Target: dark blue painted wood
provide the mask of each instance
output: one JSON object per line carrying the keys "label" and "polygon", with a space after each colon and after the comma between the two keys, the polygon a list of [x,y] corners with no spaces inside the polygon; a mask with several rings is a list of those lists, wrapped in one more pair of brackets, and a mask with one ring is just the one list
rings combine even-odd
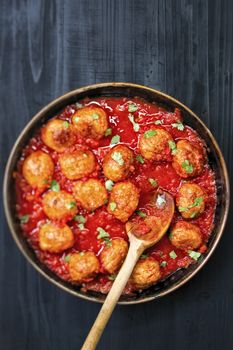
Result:
{"label": "dark blue painted wood", "polygon": [[[68,90],[96,82],[113,81],[128,81],[147,85],[169,93],[184,102],[200,115],[214,133],[225,155],[231,175],[233,170],[232,150],[233,128],[233,2],[229,0],[127,0],[69,0],[34,1],[0,0],[0,109],[1,127],[0,152],[1,181],[6,160],[16,137],[29,119],[45,104]],[[124,349],[130,350],[145,349],[193,349],[229,350],[233,348],[233,286],[232,269],[233,263],[232,244],[233,221],[231,216],[220,245],[209,263],[192,281],[172,295],[160,300],[143,305],[117,308],[99,345],[99,349],[113,350]],[[51,285],[30,267],[14,245],[1,210],[0,225],[0,348],[6,350],[50,350],[79,349],[99,309],[99,305],[77,299]]]}

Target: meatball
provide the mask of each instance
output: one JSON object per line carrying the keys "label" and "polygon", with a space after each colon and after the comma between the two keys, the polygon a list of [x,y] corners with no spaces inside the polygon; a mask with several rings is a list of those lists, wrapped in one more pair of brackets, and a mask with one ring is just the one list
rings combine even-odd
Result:
{"label": "meatball", "polygon": [[89,179],[86,181],[80,181],[75,184],[73,188],[73,191],[75,199],[80,203],[82,207],[89,211],[92,211],[105,204],[107,200],[108,196],[107,192],[104,185],[102,184],[100,180],[93,179]]}
{"label": "meatball", "polygon": [[70,124],[66,121],[65,121],[58,119],[54,119],[50,121],[42,128],[42,130],[41,134],[43,142],[49,147],[54,150],[58,152],[63,152],[67,149],[75,144],[76,140],[75,130],[72,124]]}
{"label": "meatball", "polygon": [[51,182],[54,171],[54,164],[51,157],[47,154],[41,151],[36,151],[29,155],[24,161],[22,171],[24,177],[28,183],[28,184],[34,188],[37,188],[41,190],[42,190],[49,186],[47,185]]}
{"label": "meatball", "polygon": [[171,149],[170,144],[174,142],[172,136],[165,130],[161,128],[159,128],[153,127],[145,132],[140,138],[139,143],[139,148],[141,153],[144,158],[148,160],[161,161],[168,161],[170,156],[171,156]]}
{"label": "meatball", "polygon": [[77,214],[77,208],[76,203],[74,197],[70,194],[64,191],[56,192],[52,191],[48,191],[44,196],[42,201],[43,205],[43,209],[48,218],[53,220],[67,220],[71,218]]}
{"label": "meatball", "polygon": [[120,268],[123,262],[124,261],[128,251],[128,244],[125,240],[120,238],[116,238],[111,241],[112,244],[110,246],[106,245],[105,246],[100,255],[100,259],[104,268],[108,273],[113,274],[117,272]]}
{"label": "meatball", "polygon": [[201,148],[193,144],[186,140],[181,140],[177,142],[177,146],[176,152],[174,155],[172,165],[175,170],[182,178],[186,178],[198,176],[202,171],[203,170],[205,158]]}
{"label": "meatball", "polygon": [[77,180],[85,176],[87,176],[91,174],[95,169],[96,165],[96,160],[94,154],[90,151],[76,150],[76,151],[64,153],[63,154],[59,156],[59,162],[61,169],[61,170],[66,177],[71,180]]}
{"label": "meatball", "polygon": [[131,281],[134,286],[138,289],[144,289],[154,284],[159,280],[161,276],[159,263],[157,261],[150,257],[144,259],[140,259],[137,263],[132,273],[130,281]]}
{"label": "meatball", "polygon": [[39,230],[39,245],[41,250],[50,252],[51,253],[60,253],[67,249],[72,247],[74,243],[74,237],[73,233],[70,228],[66,225],[62,227],[60,227],[57,225],[53,223],[46,223],[41,226]]}
{"label": "meatball", "polygon": [[116,182],[119,181],[124,180],[128,175],[131,170],[133,170],[132,164],[133,162],[133,152],[127,146],[123,145],[118,145],[114,147],[106,154],[106,155],[103,162],[103,171],[105,176],[111,180]]}
{"label": "meatball", "polygon": [[199,185],[192,183],[184,183],[180,188],[178,194],[176,198],[176,204],[180,213],[184,219],[194,218],[198,216],[204,211],[205,207],[205,194],[203,190]]}
{"label": "meatball", "polygon": [[94,278],[99,271],[100,266],[99,265],[99,261],[95,254],[92,252],[80,252],[82,253],[77,253],[71,254],[69,264],[69,269],[71,280],[79,283],[88,282]]}
{"label": "meatball", "polygon": [[72,122],[75,127],[76,131],[80,136],[85,137],[89,137],[97,140],[101,138],[105,135],[105,131],[107,130],[108,126],[107,116],[105,112],[102,108],[98,107],[91,106],[89,107],[85,107],[80,109],[74,114],[72,118]]}
{"label": "meatball", "polygon": [[198,226],[184,221],[178,221],[174,226],[169,237],[172,244],[177,248],[184,250],[192,250],[196,249],[201,245],[202,241],[201,231],[200,230]]}
{"label": "meatball", "polygon": [[110,198],[107,209],[109,213],[113,214],[116,218],[123,222],[126,222],[136,209],[138,205],[139,199],[139,191],[135,185],[129,181],[124,181],[126,182],[120,182],[114,185],[110,195]]}

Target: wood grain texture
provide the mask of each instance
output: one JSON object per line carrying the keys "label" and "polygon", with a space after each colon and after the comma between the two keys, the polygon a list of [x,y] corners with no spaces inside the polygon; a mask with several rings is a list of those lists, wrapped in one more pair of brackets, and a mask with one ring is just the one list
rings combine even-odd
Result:
{"label": "wood grain texture", "polygon": [[[5,163],[15,139],[28,120],[44,105],[56,97],[71,89],[96,82],[113,81],[125,81],[148,85],[171,94],[185,103],[200,115],[215,135],[224,153],[232,177],[233,173],[232,149],[233,143],[233,4],[231,0],[86,0],[0,0],[0,107],[1,129],[0,147],[1,187]],[[127,307],[117,307],[98,348],[115,350],[160,349],[193,349],[229,350],[233,348],[233,286],[232,269],[233,263],[232,244],[233,220],[231,216],[219,247],[205,268],[189,283],[173,294],[155,302]],[[99,305],[77,299],[63,292],[43,279],[25,260],[11,238],[1,209],[0,226],[0,348],[7,350],[74,350],[79,349],[99,309]]]}

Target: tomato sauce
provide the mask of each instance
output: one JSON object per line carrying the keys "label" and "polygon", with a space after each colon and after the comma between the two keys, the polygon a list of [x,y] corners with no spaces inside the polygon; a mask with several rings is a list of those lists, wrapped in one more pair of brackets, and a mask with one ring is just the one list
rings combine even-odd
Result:
{"label": "tomato sauce", "polygon": [[[58,153],[52,150],[42,142],[40,131],[39,129],[23,151],[15,175],[17,199],[17,211],[19,217],[28,216],[28,221],[21,224],[23,233],[38,257],[44,264],[61,278],[68,281],[70,280],[68,264],[65,257],[76,251],[92,251],[98,256],[104,244],[101,240],[97,239],[97,228],[101,227],[108,232],[111,238],[118,237],[128,240],[124,224],[107,212],[106,205],[90,213],[79,207],[79,214],[85,216],[86,222],[83,229],[79,228],[76,221],[71,220],[67,223],[73,231],[75,238],[74,246],[63,254],[53,254],[40,250],[38,243],[38,235],[39,225],[47,220],[42,205],[42,194],[28,185],[22,174],[22,166],[24,159],[34,151],[41,150],[51,155],[55,165],[54,179],[59,183],[61,189],[71,193],[74,181],[69,180],[62,174],[58,161]],[[184,126],[184,130],[179,130],[171,125],[183,120],[180,111],[169,112],[159,106],[137,98],[132,99],[104,97],[93,99],[85,99],[78,102],[84,106],[95,105],[104,109],[109,118],[109,126],[112,130],[112,134],[97,141],[92,139],[78,139],[78,143],[87,149],[91,149],[98,160],[98,165],[95,172],[90,176],[107,180],[101,172],[103,158],[110,148],[110,141],[114,135],[120,135],[120,143],[125,144],[134,151],[136,158],[139,154],[138,143],[139,135],[146,131],[151,124],[165,129],[173,136],[174,140],[185,139],[200,145],[204,149],[205,145],[198,135],[196,131],[188,126]],[[134,165],[135,169],[128,178],[140,189],[140,201],[137,209],[143,210],[149,193],[155,189],[147,178],[155,179],[160,188],[167,191],[175,197],[183,180],[176,172],[168,158],[169,162],[153,162],[144,160],[143,164],[135,159]],[[200,253],[205,253],[207,243],[212,230],[216,203],[216,190],[214,173],[207,163],[201,175],[188,181],[198,184],[206,190],[205,211],[198,217],[188,221],[197,224],[201,230],[203,245],[199,249]],[[195,262],[187,252],[177,249],[169,242],[168,233],[157,244],[148,250],[146,254],[156,259],[161,265],[162,279],[180,268],[185,268]],[[107,274],[101,273],[93,281],[83,285],[83,290],[90,289],[106,293],[113,283]],[[61,113],[53,117],[71,122],[72,116],[80,106],[74,104],[66,107]],[[140,126],[139,132],[135,132],[132,123],[129,119],[128,104],[135,102],[138,107],[134,114],[134,119]],[[176,209],[171,225],[183,218]],[[169,254],[173,250],[177,258],[172,258]],[[131,287],[127,286],[125,293],[131,293]]]}

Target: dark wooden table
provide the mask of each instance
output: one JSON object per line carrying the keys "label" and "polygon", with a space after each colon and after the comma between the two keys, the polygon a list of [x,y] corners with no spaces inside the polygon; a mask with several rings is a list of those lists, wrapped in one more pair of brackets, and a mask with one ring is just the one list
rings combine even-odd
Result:
{"label": "dark wooden table", "polygon": [[[10,150],[21,129],[40,108],[56,97],[72,89],[93,83],[109,81],[125,81],[148,85],[171,94],[185,103],[201,116],[216,137],[224,153],[232,177],[233,163],[232,153],[233,147],[233,0],[138,0],[48,1],[0,0],[0,85],[1,149],[0,158],[2,179],[5,164]],[[227,227],[219,247],[205,268],[190,282],[175,293],[160,300],[142,305],[117,307],[98,348],[106,350],[167,349],[194,349],[229,350],[233,348],[233,220],[230,214]],[[2,210],[0,224],[0,348],[6,350],[78,350],[98,311],[100,306],[71,296],[51,285],[32,268],[21,255],[11,237]]]}

